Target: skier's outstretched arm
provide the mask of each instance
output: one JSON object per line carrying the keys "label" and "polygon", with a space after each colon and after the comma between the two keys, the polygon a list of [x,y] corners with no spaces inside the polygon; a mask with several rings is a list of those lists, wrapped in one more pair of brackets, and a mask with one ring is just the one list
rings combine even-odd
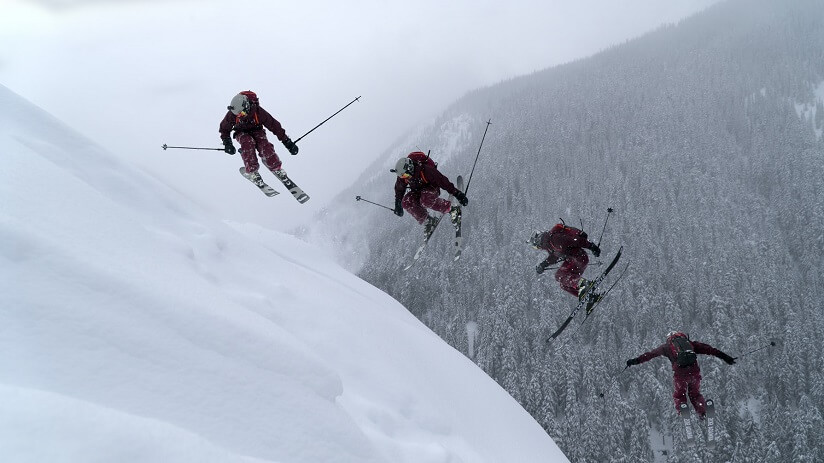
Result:
{"label": "skier's outstretched arm", "polygon": [[692,341],[692,343],[694,350],[697,354],[711,355],[717,357],[726,363],[730,365],[735,364],[735,358],[707,344],[699,342]]}
{"label": "skier's outstretched arm", "polygon": [[643,354],[636,358],[627,360],[625,365],[630,366],[635,365],[646,362],[656,357],[661,356],[665,354],[666,343],[656,348]]}

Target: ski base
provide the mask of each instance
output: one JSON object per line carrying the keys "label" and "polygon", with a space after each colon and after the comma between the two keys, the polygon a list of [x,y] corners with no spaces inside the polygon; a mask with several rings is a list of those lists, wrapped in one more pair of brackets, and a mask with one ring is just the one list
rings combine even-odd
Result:
{"label": "ski base", "polygon": [[282,182],[284,186],[293,196],[298,202],[302,204],[308,201],[311,198],[288,177],[286,173],[280,170],[281,174],[275,173],[276,178],[277,178]]}
{"label": "ski base", "polygon": [[691,414],[688,406],[686,403],[682,403],[679,408],[679,413],[684,425],[685,431],[686,441],[688,445],[692,446],[695,442],[695,437],[694,432],[692,426],[691,418]]}
{"label": "ski base", "polygon": [[588,318],[597,306],[612,290],[622,278],[626,271],[629,266],[628,262],[623,269],[614,282],[610,285],[608,289],[602,293],[593,296],[589,298],[585,312],[586,315],[584,321]]}
{"label": "ski base", "polygon": [[275,196],[279,194],[279,192],[275,190],[263,181],[262,180],[258,183],[252,180],[250,174],[247,173],[245,167],[241,166],[239,170],[240,174],[259,188],[266,196],[271,197]]}
{"label": "ski base", "polygon": [[705,417],[707,429],[707,449],[714,449],[718,439],[714,406],[714,401],[710,399],[706,401],[705,408]]}
{"label": "ski base", "polygon": [[[461,229],[462,213],[462,209],[456,200],[455,211],[455,215],[451,217],[453,225],[455,229],[454,252],[454,260],[456,261],[460,258],[462,251],[462,233]],[[464,186],[463,177],[459,175],[456,180],[456,186],[459,191],[464,192]]]}

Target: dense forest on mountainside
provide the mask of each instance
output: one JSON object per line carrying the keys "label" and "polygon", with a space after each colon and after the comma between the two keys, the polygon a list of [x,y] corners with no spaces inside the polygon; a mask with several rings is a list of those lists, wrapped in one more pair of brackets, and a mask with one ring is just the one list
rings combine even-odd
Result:
{"label": "dense forest on mountainside", "polygon": [[[325,222],[337,229],[336,247],[361,276],[398,299],[445,340],[471,358],[510,393],[539,421],[572,461],[710,461],[700,440],[695,452],[684,451],[683,433],[672,403],[672,372],[668,361],[658,359],[622,372],[625,360],[658,346],[671,329],[681,330],[734,356],[776,341],[777,345],[743,357],[732,367],[712,357],[701,357],[704,396],[716,399],[722,440],[713,452],[715,461],[821,461],[824,457],[824,361],[817,348],[824,336],[824,106],[824,1],[800,0],[792,2],[729,0],[688,19],[588,58],[474,91],[451,106],[437,121],[400,141],[347,192]],[[463,221],[465,246],[461,261],[452,263],[449,226],[438,230],[420,263],[405,273],[402,269],[422,237],[422,229],[408,216],[398,219],[385,210],[351,202],[355,194],[392,204],[394,176],[387,171],[397,158],[419,147],[430,150],[446,176],[469,175],[487,119],[493,120],[470,185]],[[561,218],[599,237],[608,206],[615,209],[603,237],[601,259],[592,259],[587,277],[622,244],[629,268],[622,282],[579,330],[577,318],[552,349],[543,341],[567,315],[576,301],[559,289],[550,272],[537,276],[533,267],[546,256],[524,243],[533,230],[548,229]]]}

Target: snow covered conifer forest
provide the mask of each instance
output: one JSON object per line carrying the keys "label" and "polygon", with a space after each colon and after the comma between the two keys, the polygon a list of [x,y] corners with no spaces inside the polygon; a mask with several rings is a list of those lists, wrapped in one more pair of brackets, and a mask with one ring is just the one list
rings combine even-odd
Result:
{"label": "snow covered conifer forest", "polygon": [[[824,358],[819,351],[824,331],[824,0],[729,0],[688,19],[584,59],[474,91],[456,102],[437,120],[402,139],[339,199],[344,204],[326,214],[326,223],[340,230],[334,245],[363,278],[397,298],[436,333],[475,362],[520,402],[574,462],[824,461]],[[465,247],[461,261],[452,263],[449,226],[437,230],[422,260],[408,271],[401,271],[421,239],[422,231],[408,215],[397,219],[388,211],[351,201],[355,195],[392,204],[394,177],[388,170],[398,158],[418,148],[429,151],[449,179],[469,175],[487,119],[492,121],[471,182],[463,218]],[[623,280],[580,329],[580,315],[551,349],[544,340],[570,312],[575,300],[560,290],[550,271],[537,276],[534,266],[547,256],[524,243],[533,230],[546,230],[562,219],[598,238],[608,207],[615,208],[601,241],[602,257],[590,259],[589,276],[623,244],[623,261],[631,264]],[[774,346],[743,356],[731,367],[714,357],[700,356],[703,396],[715,399],[721,440],[710,455],[700,439],[694,450],[686,450],[672,400],[672,369],[662,358],[622,371],[626,361],[660,345],[669,330],[680,330],[735,357],[775,341]]]}

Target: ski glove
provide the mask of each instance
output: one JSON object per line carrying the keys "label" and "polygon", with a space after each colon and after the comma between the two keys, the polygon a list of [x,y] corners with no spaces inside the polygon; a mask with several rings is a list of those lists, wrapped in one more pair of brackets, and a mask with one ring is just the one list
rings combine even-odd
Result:
{"label": "ski glove", "polygon": [[292,155],[297,155],[299,150],[297,145],[288,137],[286,137],[282,142],[282,143],[290,153]]}
{"label": "ski glove", "polygon": [[468,204],[468,200],[466,196],[463,192],[459,191],[454,194],[454,196],[462,206],[467,206]]}
{"label": "ski glove", "polygon": [[536,270],[537,274],[541,274],[545,271],[548,266],[549,268],[549,264],[546,263],[546,261],[543,261],[536,266]]}
{"label": "ski glove", "polygon": [[394,214],[400,217],[402,217],[404,213],[401,203],[402,199],[396,199],[395,204]]}
{"label": "ski glove", "polygon": [[627,367],[639,364],[640,362],[637,358],[633,358],[626,361],[626,363]]}
{"label": "ski glove", "polygon": [[721,356],[718,357],[729,365],[732,365],[736,363],[735,360],[737,359],[726,354],[724,354]]}
{"label": "ski glove", "polygon": [[224,151],[230,155],[234,155],[236,151],[236,150],[230,138],[225,138],[223,139],[222,139],[224,146]]}
{"label": "ski glove", "polygon": [[590,249],[594,257],[599,257],[601,253],[601,249],[595,244],[591,244],[591,245]]}

